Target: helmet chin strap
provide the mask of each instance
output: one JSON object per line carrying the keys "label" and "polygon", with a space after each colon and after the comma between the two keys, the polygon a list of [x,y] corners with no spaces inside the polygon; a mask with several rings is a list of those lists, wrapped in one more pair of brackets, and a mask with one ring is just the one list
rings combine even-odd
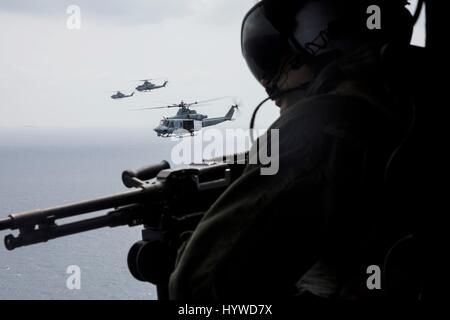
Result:
{"label": "helmet chin strap", "polygon": [[267,93],[268,91],[269,96],[260,102],[254,110],[251,118],[250,125],[250,138],[252,145],[253,145],[255,141],[253,132],[256,116],[256,115],[259,110],[267,101],[272,100],[276,100],[285,95],[296,91],[306,91],[309,87],[311,83],[312,82],[306,82],[296,87],[286,90],[282,91],[275,85],[266,88]]}
{"label": "helmet chin strap", "polygon": [[309,87],[312,81],[307,82],[293,88],[285,90],[281,90],[278,85],[283,75],[286,75],[285,68],[290,67],[294,69],[299,69],[305,63],[299,63],[299,56],[295,55],[289,59],[286,59],[278,73],[270,82],[265,88],[268,95],[268,97],[261,101],[257,106],[253,112],[252,117],[250,123],[250,140],[253,145],[255,141],[253,132],[256,115],[259,110],[269,99],[274,101],[283,96],[289,93],[297,91],[306,91]]}
{"label": "helmet chin strap", "polygon": [[288,69],[295,69],[293,70],[299,69],[305,64],[304,60],[301,64],[299,61],[301,60],[299,56],[295,55],[290,58],[286,59],[282,64],[277,74],[269,83],[265,88],[268,95],[273,101],[280,96],[283,92],[278,85],[283,77],[287,80],[287,73]]}

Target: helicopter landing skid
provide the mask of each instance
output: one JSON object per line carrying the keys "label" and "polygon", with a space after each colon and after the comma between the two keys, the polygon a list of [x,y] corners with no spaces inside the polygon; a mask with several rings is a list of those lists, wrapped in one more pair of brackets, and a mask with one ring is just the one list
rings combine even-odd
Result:
{"label": "helicopter landing skid", "polygon": [[192,133],[181,135],[175,135],[175,137],[180,138],[192,137],[198,135],[193,132]]}
{"label": "helicopter landing skid", "polygon": [[169,134],[163,135],[159,135],[159,137],[164,138],[176,137],[177,138],[183,138],[197,136],[197,134],[195,133],[191,133],[189,134],[179,135]]}

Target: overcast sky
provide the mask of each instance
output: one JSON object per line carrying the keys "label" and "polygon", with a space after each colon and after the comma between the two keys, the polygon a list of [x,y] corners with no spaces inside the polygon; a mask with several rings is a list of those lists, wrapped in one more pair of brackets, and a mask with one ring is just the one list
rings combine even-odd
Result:
{"label": "overcast sky", "polygon": [[[137,112],[129,112],[136,107],[147,107],[187,101],[201,100],[224,96],[237,96],[242,103],[241,113],[233,125],[246,128],[252,111],[256,104],[265,97],[265,92],[256,82],[248,70],[241,56],[240,45],[240,29],[242,18],[256,0],[151,0],[105,1],[73,0],[69,1],[53,0],[1,0],[0,8],[0,127],[105,127],[156,126],[162,115],[172,115],[176,110],[156,110]],[[167,88],[147,93],[137,93],[134,97],[115,101],[109,98],[113,90],[122,90],[129,94],[138,83],[132,80],[153,77],[168,77],[170,82]],[[81,10],[81,30],[70,30],[65,26],[69,15],[65,12],[69,5],[78,5]],[[197,110],[212,116],[223,116],[232,101],[225,100]],[[272,103],[263,108],[258,118],[260,126],[268,126],[278,115],[278,110]],[[414,43],[423,43],[424,34],[422,29],[415,34]]]}

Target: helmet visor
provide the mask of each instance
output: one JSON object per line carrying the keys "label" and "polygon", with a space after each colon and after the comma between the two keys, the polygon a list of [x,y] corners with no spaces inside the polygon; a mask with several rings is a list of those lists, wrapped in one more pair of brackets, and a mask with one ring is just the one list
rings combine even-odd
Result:
{"label": "helmet visor", "polygon": [[258,81],[264,85],[271,82],[276,77],[287,57],[293,54],[289,44],[288,39],[279,32],[268,19],[266,15],[265,8],[262,2],[257,4],[248,12],[243,21],[241,32],[241,43],[242,53],[246,61],[249,68]]}

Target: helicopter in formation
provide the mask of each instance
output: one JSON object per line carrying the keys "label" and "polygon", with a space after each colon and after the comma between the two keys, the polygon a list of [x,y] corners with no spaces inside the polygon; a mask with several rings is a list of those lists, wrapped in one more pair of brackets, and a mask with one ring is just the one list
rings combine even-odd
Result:
{"label": "helicopter in formation", "polygon": [[139,80],[137,81],[142,81],[143,83],[135,88],[137,91],[142,92],[146,92],[151,91],[156,89],[165,88],[168,83],[168,81],[166,79],[161,85],[157,85],[151,82],[153,80],[157,80],[155,79],[142,79],[144,80]]}
{"label": "helicopter in formation", "polygon": [[119,99],[128,98],[133,96],[135,92],[133,91],[131,94],[127,95],[121,92],[122,91],[117,91],[110,97],[113,99]]}
{"label": "helicopter in formation", "polygon": [[[150,79],[136,80],[138,81],[142,81],[143,83],[134,89],[140,92],[148,92],[157,89],[163,88],[167,86],[168,82],[166,79],[161,85],[158,85],[150,81],[156,80],[162,78],[157,78],[155,79]],[[135,92],[134,91],[130,94],[129,95],[125,94],[120,91],[115,91],[115,93],[110,97],[113,99],[119,99],[128,98],[133,96]]]}
{"label": "helicopter in formation", "polygon": [[223,99],[225,98],[218,98],[197,102],[187,103],[183,101],[179,103],[160,107],[155,107],[135,109],[135,111],[142,110],[160,109],[167,108],[179,108],[175,116],[165,117],[161,120],[159,124],[154,130],[158,136],[164,137],[168,137],[173,135],[177,136],[181,136],[187,133],[193,136],[195,131],[198,131],[205,127],[212,126],[227,121],[231,121],[234,114],[235,110],[239,108],[239,104],[233,104],[225,115],[221,117],[208,118],[208,115],[197,113],[197,111],[189,108],[194,105],[203,106],[210,102]]}

